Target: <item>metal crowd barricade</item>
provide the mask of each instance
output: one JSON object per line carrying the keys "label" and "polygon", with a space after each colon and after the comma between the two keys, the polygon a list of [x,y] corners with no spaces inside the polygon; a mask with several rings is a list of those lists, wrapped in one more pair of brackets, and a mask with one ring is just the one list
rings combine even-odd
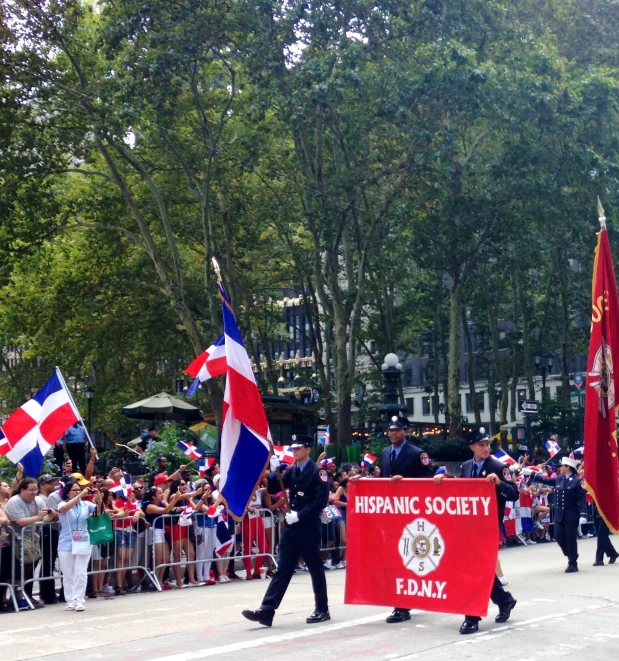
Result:
{"label": "metal crowd barricade", "polygon": [[[41,585],[44,580],[54,581],[53,589],[54,593],[62,577],[58,560],[58,540],[60,524],[56,522],[38,522],[22,529],[20,535],[15,535],[16,563],[15,576],[22,593],[30,608],[34,608],[32,597],[34,584],[39,582],[39,594],[41,594]],[[92,582],[92,576],[100,574],[109,574],[111,579],[116,577],[117,586],[121,589],[125,573],[135,571],[139,573],[140,582],[148,579],[157,588],[158,583],[148,564],[151,556],[148,550],[146,529],[139,532],[131,517],[122,517],[112,521],[114,536],[114,541],[101,545],[93,545],[92,552],[87,574]],[[131,520],[132,525],[128,527],[121,527],[121,523]]]}
{"label": "metal crowd barricade", "polygon": [[[217,556],[216,524],[212,527],[199,526],[196,513],[189,520],[189,525],[180,525],[181,517],[177,514],[167,514],[156,517],[151,528],[153,537],[152,554],[152,565],[157,587],[161,588],[163,573],[166,568],[185,567],[194,567],[196,581],[209,579],[211,562],[235,560],[250,561],[260,558],[269,559],[277,568],[277,560],[274,550],[278,520],[269,509],[259,509],[257,517],[250,519],[246,516],[242,523],[235,523],[229,518],[229,527],[232,543],[231,549],[221,556]],[[174,570],[177,576],[176,581],[178,583],[180,571]]]}
{"label": "metal crowd barricade", "polygon": [[324,561],[331,560],[332,568],[341,561],[342,555],[342,551],[346,550],[345,534],[342,539],[342,527],[345,533],[346,522],[343,517],[327,520],[323,513],[321,516],[321,537],[320,548],[321,556]]}
{"label": "metal crowd barricade", "polygon": [[15,611],[18,612],[18,605],[15,593],[16,569],[16,536],[14,530],[9,526],[0,526],[0,587],[4,593],[4,589],[8,590]]}

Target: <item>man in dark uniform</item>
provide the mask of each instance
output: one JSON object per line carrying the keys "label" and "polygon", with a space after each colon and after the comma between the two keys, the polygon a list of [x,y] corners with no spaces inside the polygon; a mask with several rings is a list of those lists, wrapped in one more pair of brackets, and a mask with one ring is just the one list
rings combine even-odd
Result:
{"label": "man in dark uniform", "polygon": [[[279,563],[258,611],[245,610],[241,613],[248,619],[269,627],[271,627],[275,611],[280,605],[301,556],[310,572],[315,600],[315,611],[306,619],[307,623],[317,623],[330,620],[324,567],[320,555],[321,524],[319,516],[328,503],[329,488],[327,471],[323,468],[317,467],[310,458],[310,449],[313,441],[310,437],[295,435],[291,447],[296,462],[283,475],[284,488],[289,489],[289,498],[291,509],[285,516],[286,522],[279,546]],[[278,458],[272,455],[270,465],[271,469],[267,487],[270,494],[277,494],[281,489],[276,471],[279,465]]]}
{"label": "man in dark uniform", "polygon": [[[513,483],[509,467],[490,456],[490,439],[484,428],[480,428],[473,441],[468,445],[475,456],[462,464],[460,478],[480,478],[485,479],[496,486],[498,518],[498,524],[500,529],[504,516],[505,505],[507,501],[516,501],[519,496],[517,486]],[[491,599],[499,608],[499,614],[495,617],[495,622],[500,623],[506,622],[517,602],[509,592],[505,591],[498,577],[495,575],[494,581],[491,593]],[[460,634],[471,634],[477,632],[480,617],[465,615],[465,619],[460,628]],[[445,475],[436,475],[434,479],[438,484]]]}
{"label": "man in dark uniform", "polygon": [[[432,478],[434,473],[430,465],[430,460],[426,452],[406,441],[406,432],[409,426],[408,419],[394,416],[391,420],[388,430],[390,445],[382,450],[381,461],[381,472],[380,477],[391,478],[392,483],[405,478]],[[410,619],[410,609],[395,608],[385,621],[389,623],[399,623]]]}
{"label": "man in dark uniform", "polygon": [[532,481],[555,487],[554,530],[554,536],[563,553],[568,559],[568,566],[564,572],[569,573],[578,572],[577,532],[579,523],[585,524],[587,520],[586,493],[577,472],[579,462],[573,458],[563,457],[559,468],[560,476],[556,478],[543,478],[537,473],[525,468],[522,472],[526,475],[531,475]]}

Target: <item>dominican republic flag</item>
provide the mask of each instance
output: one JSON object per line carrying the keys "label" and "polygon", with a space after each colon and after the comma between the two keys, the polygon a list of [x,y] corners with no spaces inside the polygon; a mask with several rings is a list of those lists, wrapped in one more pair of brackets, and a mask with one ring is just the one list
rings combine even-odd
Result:
{"label": "dominican republic flag", "polygon": [[502,463],[506,465],[511,465],[517,462],[509,455],[502,450],[498,449],[493,456],[496,459]]}
{"label": "dominican republic flag", "polygon": [[556,441],[551,439],[551,440],[546,441],[544,445],[548,451],[551,458],[552,458],[561,451],[561,448]]}
{"label": "dominican republic flag", "polygon": [[216,458],[204,458],[204,457],[198,461],[196,465],[200,476],[202,479],[205,476],[207,469],[211,468],[216,462]]}
{"label": "dominican republic flag", "polygon": [[293,453],[289,445],[283,446],[273,446],[273,450],[275,455],[279,459],[281,463],[285,463],[290,465],[294,464],[294,458]]}
{"label": "dominican republic flag", "polygon": [[234,541],[231,536],[227,523],[227,515],[222,511],[218,516],[216,530],[215,553],[218,558],[226,557],[227,553],[234,547]]}
{"label": "dominican republic flag", "polygon": [[335,457],[330,457],[332,458],[326,458],[320,461],[320,465],[325,468],[331,468],[335,466]]}
{"label": "dominican republic flag", "polygon": [[184,441],[177,442],[177,446],[183,453],[189,457],[194,460],[198,460],[202,458],[204,454],[204,452],[192,444]]}
{"label": "dominican republic flag", "polygon": [[267,464],[271,450],[270,432],[262,400],[256,384],[251,364],[229,300],[221,282],[218,282],[222,304],[227,365],[227,374],[222,415],[223,420],[221,437],[220,484],[220,495],[225,502],[228,513],[239,521],[244,515],[248,504],[253,497],[259,480]]}
{"label": "dominican republic flag", "polygon": [[24,467],[24,474],[33,477],[39,475],[44,457],[57,440],[75,423],[80,420],[80,416],[72,401],[71,397],[64,385],[64,381],[57,367],[53,374],[36,395],[11,414],[2,427],[3,436],[0,440],[0,452],[15,464],[21,462]]}
{"label": "dominican republic flag", "polygon": [[125,476],[107,489],[117,497],[123,497],[128,499],[131,496],[132,492],[131,480],[129,476]]}
{"label": "dominican republic flag", "polygon": [[205,351],[193,361],[185,370],[185,372],[196,378],[186,393],[188,397],[193,396],[201,383],[209,379],[226,373],[227,368],[225,344],[225,337],[222,335]]}
{"label": "dominican republic flag", "polygon": [[362,463],[367,467],[369,467],[375,463],[377,459],[377,457],[368,453],[367,453],[363,456]]}

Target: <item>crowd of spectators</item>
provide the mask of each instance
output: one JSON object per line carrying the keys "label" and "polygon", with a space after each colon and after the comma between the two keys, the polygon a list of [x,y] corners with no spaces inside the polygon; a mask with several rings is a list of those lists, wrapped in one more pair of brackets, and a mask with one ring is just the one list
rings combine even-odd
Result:
{"label": "crowd of spectators", "polygon": [[[106,475],[96,474],[96,451],[92,449],[84,471],[75,473],[71,458],[66,459],[61,479],[45,474],[35,480],[21,475],[21,466],[11,484],[0,480],[0,599],[2,610],[14,610],[8,585],[14,585],[18,609],[41,608],[46,604],[65,603],[66,610],[83,611],[87,598],[105,601],[137,591],[158,589],[149,578],[153,574],[162,590],[228,583],[232,580],[251,580],[272,576],[279,537],[284,524],[285,494],[270,495],[266,488],[266,471],[241,523],[226,519],[232,543],[222,553],[216,525],[222,508],[217,506],[219,467],[213,462],[199,480],[184,464],[175,472],[168,472],[168,460],[160,456],[156,467],[143,479],[137,479],[122,493],[112,490],[127,477],[120,468],[114,468]],[[520,500],[507,506],[501,546],[528,545],[553,542],[551,516],[553,489],[526,479],[520,462],[510,468],[519,486]],[[380,477],[380,469],[364,465],[327,466],[330,493],[329,505],[323,513],[322,558],[326,571],[346,568],[346,527],[349,479],[354,476]],[[113,539],[102,544],[90,544],[87,519],[107,513],[113,526]],[[549,461],[538,468],[552,478],[556,465]],[[593,524],[579,534],[593,536]],[[302,557],[296,571],[306,571]],[[448,472],[447,466],[436,466],[437,472]]]}

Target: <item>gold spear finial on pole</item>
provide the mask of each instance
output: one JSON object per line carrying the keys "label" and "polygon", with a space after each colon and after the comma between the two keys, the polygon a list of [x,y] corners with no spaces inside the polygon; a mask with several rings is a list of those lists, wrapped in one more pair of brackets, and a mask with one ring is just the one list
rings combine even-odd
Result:
{"label": "gold spear finial on pole", "polygon": [[597,197],[597,207],[599,219],[599,221],[601,228],[606,228],[606,219],[604,209],[600,199],[598,195]]}
{"label": "gold spear finial on pole", "polygon": [[220,268],[218,263],[215,257],[212,257],[211,259],[214,270],[215,271],[218,282],[222,281]]}

